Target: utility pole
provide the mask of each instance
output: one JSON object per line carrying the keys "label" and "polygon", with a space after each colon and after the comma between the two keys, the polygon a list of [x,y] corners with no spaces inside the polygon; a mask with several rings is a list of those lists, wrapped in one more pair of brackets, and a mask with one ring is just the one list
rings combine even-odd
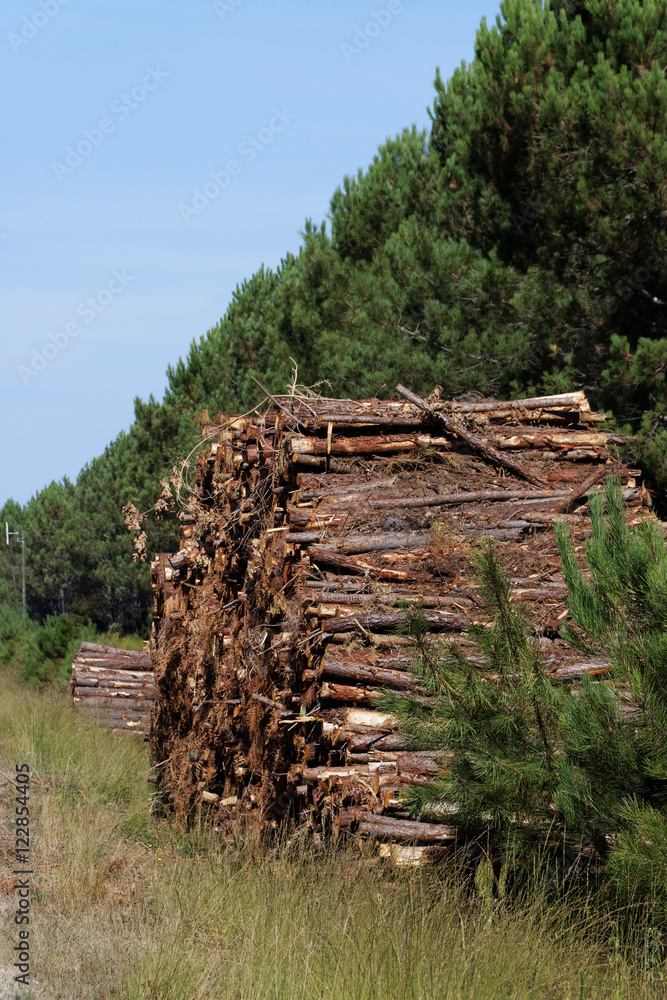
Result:
{"label": "utility pole", "polygon": [[25,561],[25,535],[24,531],[20,536],[18,531],[9,533],[8,522],[6,522],[6,542],[9,547],[10,541],[10,536],[15,536],[22,546],[22,592],[23,614],[26,615],[26,584]]}

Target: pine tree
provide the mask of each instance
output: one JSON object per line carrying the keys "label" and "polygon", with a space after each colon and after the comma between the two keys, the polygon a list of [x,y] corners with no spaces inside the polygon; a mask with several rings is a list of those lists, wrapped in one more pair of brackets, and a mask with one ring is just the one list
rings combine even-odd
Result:
{"label": "pine tree", "polygon": [[565,523],[558,526],[557,535],[568,591],[567,604],[570,620],[561,633],[578,650],[603,656],[612,664],[613,681],[587,678],[574,690],[548,678],[531,625],[511,599],[508,584],[490,542],[478,553],[477,568],[488,622],[470,627],[466,638],[476,651],[468,658],[452,643],[443,658],[427,645],[423,615],[406,609],[409,629],[415,640],[425,698],[409,700],[387,695],[383,705],[394,713],[416,749],[437,749],[452,758],[436,782],[411,789],[406,802],[415,815],[446,809],[452,821],[467,827],[486,827],[495,837],[498,850],[540,844],[547,833],[554,839],[596,847],[622,897],[641,897],[650,887],[654,902],[667,913],[667,575],[667,557],[661,524],[653,517],[629,524],[619,480],[609,479],[605,494],[590,497],[592,532],[585,545],[584,565],[580,565]]}
{"label": "pine tree", "polygon": [[[667,169],[667,83],[664,72],[667,49],[667,7],[659,0],[620,0],[611,4],[588,0],[546,3],[529,0],[503,0],[496,26],[479,28],[473,63],[456,71],[447,85],[437,76],[431,144],[467,217],[466,238],[489,254],[494,249],[506,263],[527,275],[538,271],[542,287],[558,289],[551,322],[543,302],[533,321],[535,361],[543,360],[544,384],[562,372],[596,401],[633,420],[632,429],[644,431],[641,448],[650,455],[654,473],[665,476],[667,447],[661,423],[667,400],[662,376],[667,331],[664,306],[667,274],[664,263],[665,176]],[[660,367],[646,364],[648,343],[659,342]],[[612,350],[613,338],[625,338],[625,351]],[[635,350],[643,355],[639,365],[633,363]]]}
{"label": "pine tree", "polygon": [[419,656],[417,664],[427,703],[390,696],[385,697],[383,707],[393,712],[417,749],[437,749],[451,759],[437,781],[428,786],[415,786],[407,796],[408,807],[415,816],[447,809],[453,822],[469,828],[484,827],[495,835],[499,849],[506,849],[517,835],[534,843],[546,827],[553,825],[557,810],[552,802],[558,786],[558,723],[567,693],[549,681],[530,623],[510,597],[509,584],[490,541],[482,546],[476,560],[481,595],[488,621],[472,625],[465,635],[475,652],[471,657],[464,656],[455,642],[441,650],[424,648],[422,619],[418,612],[407,611],[409,630],[418,641]]}
{"label": "pine tree", "polygon": [[[667,557],[662,526],[654,517],[629,526],[620,483],[610,479],[605,495],[590,498],[592,533],[585,546],[587,576],[578,564],[571,540],[564,525],[556,529],[569,595],[567,603],[572,622],[563,628],[563,635],[578,649],[601,653],[611,662],[617,687],[586,680],[579,696],[569,699],[562,721],[563,747],[567,762],[559,802],[564,816],[586,830],[599,847],[602,835],[610,846],[609,864],[618,885],[646,884],[647,875],[659,842],[667,848]],[[667,881],[662,883],[667,903]]]}

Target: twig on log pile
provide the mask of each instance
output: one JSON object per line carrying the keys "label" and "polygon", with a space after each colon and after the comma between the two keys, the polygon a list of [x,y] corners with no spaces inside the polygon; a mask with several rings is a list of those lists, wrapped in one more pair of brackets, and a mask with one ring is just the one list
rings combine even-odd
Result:
{"label": "twig on log pile", "polygon": [[424,400],[399,383],[395,390],[401,395],[416,406],[423,410],[433,419],[440,423],[448,433],[456,435],[466,442],[470,447],[478,451],[491,461],[506,468],[537,486],[546,487],[548,482],[533,470],[509,458],[477,436],[468,431],[464,426],[441,413],[434,412]]}
{"label": "twig on log pile", "polygon": [[297,426],[304,427],[304,425],[292,414],[272,395],[268,391],[252,374],[250,377],[272,402],[287,416],[295,422]]}
{"label": "twig on log pile", "polygon": [[285,711],[285,706],[281,703],[257,693],[252,693],[251,698],[257,702],[267,707],[273,708],[281,711]]}

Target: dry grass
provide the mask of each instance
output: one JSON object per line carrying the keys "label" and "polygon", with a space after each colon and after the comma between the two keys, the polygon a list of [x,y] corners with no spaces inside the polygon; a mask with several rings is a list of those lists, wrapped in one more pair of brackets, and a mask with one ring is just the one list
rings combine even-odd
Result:
{"label": "dry grass", "polygon": [[[353,850],[315,854],[307,848],[277,856],[248,843],[225,847],[201,830],[187,833],[151,815],[150,763],[144,746],[134,737],[102,731],[72,715],[63,696],[53,692],[35,693],[0,679],[0,767],[9,774],[16,762],[29,761],[41,776],[32,785],[35,881],[33,885],[34,987],[16,994],[32,1000],[261,1000],[432,1000],[585,1000],[589,998],[634,1000],[665,995],[657,964],[640,974],[630,967],[620,948],[606,947],[600,935],[586,939],[575,918],[536,899],[512,913],[496,908],[481,890],[472,900],[443,871],[392,872],[371,857],[361,857]],[[5,787],[0,836],[0,966],[10,967],[15,931],[11,916],[16,901],[10,887],[10,797]],[[0,998],[15,996],[0,974]]]}

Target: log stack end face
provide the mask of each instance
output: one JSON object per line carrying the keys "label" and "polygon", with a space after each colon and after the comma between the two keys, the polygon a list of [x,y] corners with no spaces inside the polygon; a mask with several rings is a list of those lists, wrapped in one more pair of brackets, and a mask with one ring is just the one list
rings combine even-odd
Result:
{"label": "log stack end face", "polygon": [[87,642],[82,642],[73,659],[70,686],[71,705],[118,730],[125,730],[144,734],[154,702],[154,677],[150,651],[129,651]]}
{"label": "log stack end face", "polygon": [[588,529],[586,494],[612,473],[620,476],[631,517],[646,516],[647,495],[637,483],[637,473],[615,457],[619,441],[602,433],[583,393],[508,402],[440,403],[426,411],[411,402],[351,401],[279,397],[266,413],[228,419],[197,465],[197,518],[184,527],[181,551],[159,555],[153,564],[154,621],[152,645],[156,698],[150,745],[161,767],[163,789],[184,819],[205,810],[224,833],[239,824],[258,823],[264,830],[306,823],[316,835],[344,830],[390,843],[413,840],[432,856],[456,834],[446,823],[412,823],[403,813],[400,792],[412,782],[426,780],[443,764],[433,754],[413,755],[390,718],[373,707],[379,691],[414,692],[410,642],[398,633],[404,602],[420,604],[434,640],[445,636],[466,646],[462,632],[480,605],[471,568],[471,552],[482,537],[493,537],[512,581],[513,595],[533,614],[550,669],[567,680],[607,666],[574,656],[557,638],[565,591],[552,526],[564,516],[580,541]]}

